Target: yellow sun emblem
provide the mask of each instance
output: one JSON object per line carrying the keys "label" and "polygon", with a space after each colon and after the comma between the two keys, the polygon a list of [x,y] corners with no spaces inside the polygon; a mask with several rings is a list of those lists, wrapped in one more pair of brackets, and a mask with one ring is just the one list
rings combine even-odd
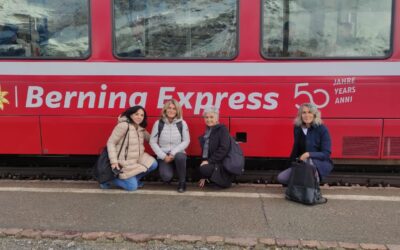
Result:
{"label": "yellow sun emblem", "polygon": [[4,97],[9,93],[6,91],[1,91],[1,85],[0,87],[0,110],[3,110],[4,108],[4,104],[9,104],[9,101]]}

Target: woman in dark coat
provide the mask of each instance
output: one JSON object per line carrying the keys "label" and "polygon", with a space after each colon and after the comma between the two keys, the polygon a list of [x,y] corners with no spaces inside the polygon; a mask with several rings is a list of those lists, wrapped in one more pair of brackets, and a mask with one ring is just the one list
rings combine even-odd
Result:
{"label": "woman in dark coat", "polygon": [[210,108],[206,108],[203,114],[204,119],[207,126],[204,135],[199,138],[202,149],[202,161],[200,165],[201,180],[199,182],[199,187],[204,187],[206,180],[207,179],[214,183],[218,186],[222,188],[230,187],[234,177],[233,175],[229,173],[223,168],[222,163],[228,153],[230,145],[230,135],[228,129],[223,124],[219,124],[219,114],[218,109],[211,107]]}
{"label": "woman in dark coat", "polygon": [[[294,142],[290,158],[291,161],[298,159],[302,161],[307,161],[316,168],[316,177],[318,181],[328,175],[334,167],[330,157],[331,153],[331,140],[329,132],[326,126],[322,124],[321,114],[315,105],[310,103],[305,103],[300,106],[295,120],[294,135]],[[291,168],[288,168],[280,173],[277,178],[280,183],[287,184],[291,173]],[[319,203],[325,203],[327,200],[321,196]]]}

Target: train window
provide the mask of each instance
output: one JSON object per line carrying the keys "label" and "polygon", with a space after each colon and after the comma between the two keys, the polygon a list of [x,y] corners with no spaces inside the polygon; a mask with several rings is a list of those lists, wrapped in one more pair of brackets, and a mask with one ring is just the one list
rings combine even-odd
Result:
{"label": "train window", "polygon": [[65,59],[74,58],[86,58],[89,54],[89,5],[88,0],[26,0],[22,1],[8,0],[2,0],[0,4],[0,58],[49,58],[61,58]]}
{"label": "train window", "polygon": [[271,58],[382,58],[389,57],[391,53],[391,39],[392,11],[393,5],[392,0],[332,0],[328,1],[314,0],[279,0],[273,1],[263,0],[262,27],[262,53],[264,57]]}
{"label": "train window", "polygon": [[237,27],[238,5],[237,0],[114,0],[114,53],[118,58],[141,59],[231,59],[237,55]]}

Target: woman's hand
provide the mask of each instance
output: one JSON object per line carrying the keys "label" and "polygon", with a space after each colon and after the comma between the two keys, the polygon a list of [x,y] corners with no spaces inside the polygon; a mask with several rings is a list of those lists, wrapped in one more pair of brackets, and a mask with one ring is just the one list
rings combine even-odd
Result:
{"label": "woman's hand", "polygon": [[116,169],[120,170],[119,164],[118,163],[115,163],[111,164],[111,166],[112,169]]}
{"label": "woman's hand", "polygon": [[202,188],[205,186],[206,179],[200,179],[198,183],[199,187]]}
{"label": "woman's hand", "polygon": [[303,153],[300,157],[300,160],[305,161],[310,157],[310,156],[309,152],[307,152]]}
{"label": "woman's hand", "polygon": [[174,159],[175,158],[171,155],[169,154],[168,153],[164,159],[165,162],[168,163],[172,162]]}
{"label": "woman's hand", "polygon": [[209,164],[207,160],[205,160],[201,162],[200,166],[202,166],[208,164]]}

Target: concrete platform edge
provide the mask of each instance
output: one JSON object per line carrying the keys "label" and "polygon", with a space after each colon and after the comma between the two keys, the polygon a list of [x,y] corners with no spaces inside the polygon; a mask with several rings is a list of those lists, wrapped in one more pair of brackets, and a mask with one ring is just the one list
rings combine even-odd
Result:
{"label": "concrete platform edge", "polygon": [[141,243],[156,240],[161,241],[168,245],[177,242],[195,243],[200,242],[213,245],[231,245],[250,248],[274,247],[304,248],[311,249],[354,249],[377,250],[400,250],[400,244],[383,244],[365,243],[343,242],[332,242],[312,240],[271,238],[248,238],[232,237],[191,235],[151,234],[132,233],[128,232],[122,233],[118,232],[89,232],[67,231],[57,231],[30,229],[14,228],[0,228],[0,238],[11,237],[19,238],[42,239],[74,240],[108,242],[118,242],[129,241],[137,243]]}

